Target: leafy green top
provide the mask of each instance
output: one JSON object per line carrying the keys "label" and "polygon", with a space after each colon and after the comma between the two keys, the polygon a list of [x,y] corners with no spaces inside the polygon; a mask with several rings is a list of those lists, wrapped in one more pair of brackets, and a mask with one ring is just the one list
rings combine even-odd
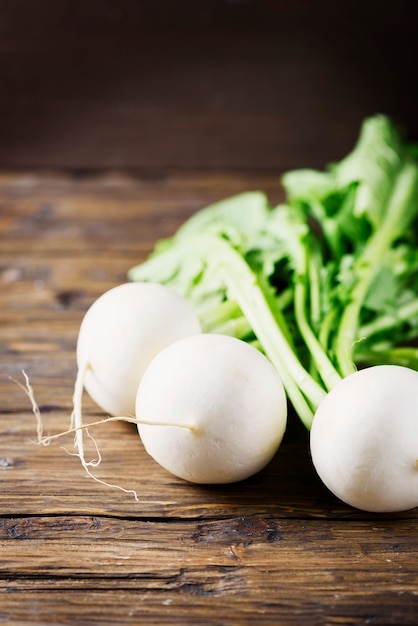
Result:
{"label": "leafy green top", "polygon": [[335,383],[361,365],[392,362],[418,368],[418,348],[412,344],[418,334],[418,164],[407,143],[386,116],[378,115],[365,120],[355,147],[341,162],[330,165],[325,172],[304,169],[287,172],[282,178],[287,201],[273,208],[264,193],[257,191],[240,194],[202,209],[185,222],[172,237],[159,241],[149,259],[129,271],[130,280],[161,282],[178,291],[194,305],[206,332],[223,332],[251,342],[268,356],[281,375],[290,401],[308,429],[318,404]]}

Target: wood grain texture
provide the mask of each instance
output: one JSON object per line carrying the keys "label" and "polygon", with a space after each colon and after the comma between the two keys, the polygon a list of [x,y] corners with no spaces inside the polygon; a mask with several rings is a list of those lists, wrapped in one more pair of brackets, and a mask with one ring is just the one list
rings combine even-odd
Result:
{"label": "wood grain texture", "polygon": [[[58,433],[68,426],[75,373],[75,347],[79,323],[87,307],[105,290],[125,280],[127,269],[148,255],[157,237],[170,234],[187,216],[210,202],[246,189],[264,188],[274,201],[282,197],[275,174],[168,173],[151,176],[115,173],[78,177],[50,172],[1,173],[0,183],[0,623],[17,625],[40,624],[98,625],[165,624],[216,626],[253,624],[302,625],[415,625],[418,621],[418,543],[417,510],[391,515],[374,515],[354,510],[335,499],[320,483],[309,460],[307,433],[293,415],[281,449],[267,468],[251,479],[235,485],[208,487],[190,485],[169,475],[146,454],[133,426],[117,422],[93,429],[103,457],[97,476],[137,490],[139,501],[124,493],[104,487],[86,477],[77,460],[62,449],[72,450],[71,435],[42,448],[35,442],[35,423],[27,397],[10,377],[22,380],[21,369],[28,373],[42,411],[46,433]],[[94,421],[103,415],[88,397],[84,398],[86,419]]]}
{"label": "wood grain texture", "polygon": [[0,0],[0,167],[129,168],[281,169],[303,166],[321,166],[329,160],[340,159],[350,148],[363,116],[386,112],[417,136],[418,68],[416,46],[416,2],[412,0],[393,2],[347,0],[343,2],[296,0],[177,0],[89,0],[85,2],[67,0]]}

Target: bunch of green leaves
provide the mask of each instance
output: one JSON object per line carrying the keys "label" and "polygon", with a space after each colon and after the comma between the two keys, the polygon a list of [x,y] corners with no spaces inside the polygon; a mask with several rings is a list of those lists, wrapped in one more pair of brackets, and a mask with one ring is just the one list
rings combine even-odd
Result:
{"label": "bunch of green leaves", "polygon": [[197,211],[172,237],[159,241],[149,259],[129,271],[130,280],[160,282],[176,290],[192,303],[201,320],[204,331],[230,334],[251,343],[266,354],[281,375],[289,398],[302,421],[309,429],[316,409],[325,395],[338,381],[361,365],[392,362],[418,368],[418,348],[413,345],[418,333],[418,165],[407,143],[387,117],[375,116],[364,121],[357,143],[351,153],[340,162],[329,166],[326,171],[298,170],[288,172],[282,178],[286,201],[273,208],[264,193],[258,191],[241,194]]}

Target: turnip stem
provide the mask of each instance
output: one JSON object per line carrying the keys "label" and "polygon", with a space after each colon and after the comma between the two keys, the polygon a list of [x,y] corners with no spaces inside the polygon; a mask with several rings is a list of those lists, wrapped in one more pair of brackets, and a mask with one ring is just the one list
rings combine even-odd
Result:
{"label": "turnip stem", "polygon": [[305,306],[306,296],[306,287],[303,280],[297,280],[295,287],[295,293],[294,297],[295,305],[295,312],[301,334],[309,350],[319,374],[324,383],[329,391],[337,382],[341,381],[341,377],[331,362],[326,353],[323,349],[320,342],[310,326],[306,316]]}
{"label": "turnip stem", "polygon": [[[294,299],[295,315],[300,332],[308,348],[319,375],[328,390],[341,380],[341,376],[336,370],[319,340],[313,331],[307,317],[306,309],[307,295],[307,273],[317,275],[311,269],[314,264],[309,257],[309,253],[305,247],[303,250],[303,262],[301,265],[302,275],[296,276],[294,290]],[[314,310],[320,307],[314,295]],[[311,285],[313,281],[309,281]],[[318,290],[314,289],[314,293]]]}
{"label": "turnip stem", "polygon": [[[181,259],[204,259],[206,266],[218,272],[228,292],[228,298],[238,305],[258,340],[263,351],[277,370],[283,382],[290,400],[305,426],[309,429],[313,418],[314,411],[325,395],[325,390],[305,369],[296,353],[291,341],[291,335],[281,311],[276,307],[273,312],[268,300],[268,296],[258,277],[243,257],[241,252],[219,236],[204,235],[200,234],[193,238],[181,241]],[[146,266],[152,274],[154,266],[161,269],[161,259],[165,256],[165,265],[176,265],[179,261],[179,249],[173,248],[160,257],[158,255],[150,259],[147,263],[132,270],[131,275],[136,279],[141,276]],[[286,304],[288,304],[288,293],[286,293]]]}
{"label": "turnip stem", "polygon": [[240,254],[227,245],[220,255],[219,247],[222,242],[213,245],[214,262],[218,263],[224,280],[233,297],[237,301],[259,340],[266,354],[276,368],[282,380],[286,390],[293,405],[305,426],[309,429],[312,422],[314,411],[312,407],[318,406],[327,392],[314,380],[302,365],[286,337],[287,331],[281,330],[267,302],[264,294],[257,282],[256,277]]}
{"label": "turnip stem", "polygon": [[336,346],[336,357],[343,376],[347,376],[356,370],[353,357],[354,348],[358,335],[358,329],[360,312],[381,259],[386,249],[397,239],[407,226],[414,213],[411,209],[411,202],[416,200],[418,181],[418,174],[416,168],[410,164],[406,164],[398,175],[387,207],[386,214],[379,227],[372,235],[368,244],[355,262],[354,270],[357,275],[357,281],[353,289],[350,301],[343,312],[337,335]]}
{"label": "turnip stem", "polygon": [[316,246],[306,252],[309,258],[308,263],[308,271],[310,310],[310,318],[311,324],[315,329],[319,323],[321,315],[320,292],[320,282],[319,273],[322,261]]}

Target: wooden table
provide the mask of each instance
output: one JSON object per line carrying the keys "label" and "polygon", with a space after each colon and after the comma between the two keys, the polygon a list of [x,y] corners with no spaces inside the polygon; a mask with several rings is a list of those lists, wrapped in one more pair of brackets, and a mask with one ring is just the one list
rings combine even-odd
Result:
{"label": "wooden table", "polygon": [[[277,178],[269,175],[167,174],[158,178],[109,174],[83,177],[29,173],[3,174],[0,180],[1,283],[0,336],[1,363],[0,458],[0,622],[8,624],[184,624],[205,625],[238,624],[418,624],[418,534],[416,510],[396,515],[372,515],[350,509],[330,495],[316,476],[309,459],[307,433],[292,414],[285,439],[275,459],[262,473],[240,484],[214,487],[193,486],[170,476],[146,454],[133,426],[114,422],[93,431],[104,459],[96,475],[137,491],[140,502],[121,492],[98,485],[86,476],[77,459],[62,449],[72,450],[71,435],[42,448],[35,443],[35,423],[28,398],[9,376],[22,381],[21,369],[28,374],[43,415],[46,433],[57,433],[68,427],[75,370],[75,347],[79,323],[87,307],[101,292],[125,280],[127,268],[146,257],[156,236],[168,235],[195,209],[217,199],[245,189],[264,188],[272,198],[278,196]],[[84,411],[90,422],[103,416],[87,396]]]}
{"label": "wooden table", "polygon": [[[348,625],[418,625],[418,543],[417,510],[391,515],[371,515],[349,508],[332,496],[318,480],[309,459],[308,434],[292,414],[279,454],[263,472],[240,484],[217,487],[192,486],[167,474],[145,453],[134,426],[120,422],[94,428],[103,459],[96,476],[138,491],[139,501],[120,491],[97,484],[84,474],[68,435],[46,447],[37,446],[35,422],[28,397],[11,378],[23,382],[22,369],[28,374],[43,415],[45,433],[60,433],[69,423],[75,374],[75,349],[79,325],[88,306],[105,290],[126,280],[127,269],[144,259],[158,237],[172,234],[182,221],[207,203],[249,189],[265,189],[272,201],[280,199],[279,173],[293,167],[321,167],[350,150],[364,116],[384,111],[417,136],[417,82],[415,1],[388,3],[355,0],[306,2],[196,0],[137,2],[131,0],[75,2],[71,0],[0,0],[0,623],[13,626],[47,624],[122,626],[126,624],[216,626],[256,624],[315,626]],[[86,396],[85,417],[91,422],[104,416]]]}

